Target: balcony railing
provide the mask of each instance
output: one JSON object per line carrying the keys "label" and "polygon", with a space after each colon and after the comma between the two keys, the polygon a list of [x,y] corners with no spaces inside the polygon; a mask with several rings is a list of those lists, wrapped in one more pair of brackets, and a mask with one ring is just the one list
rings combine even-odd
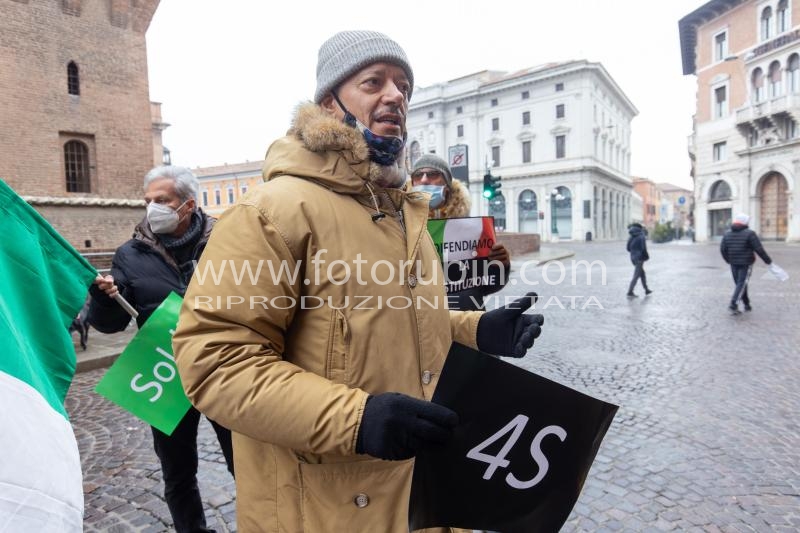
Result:
{"label": "balcony railing", "polygon": [[796,93],[780,95],[757,103],[753,103],[736,110],[736,121],[737,125],[755,122],[760,119],[772,119],[773,116],[785,114],[789,114],[795,117],[800,116],[800,94]]}

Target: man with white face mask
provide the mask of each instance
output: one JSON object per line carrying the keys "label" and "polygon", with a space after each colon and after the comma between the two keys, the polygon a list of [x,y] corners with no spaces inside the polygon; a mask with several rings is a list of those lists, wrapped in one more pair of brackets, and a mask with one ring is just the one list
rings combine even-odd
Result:
{"label": "man with white face mask", "polygon": [[[92,298],[88,316],[89,323],[104,334],[125,330],[131,317],[111,298],[119,292],[138,310],[137,325],[141,327],[172,290],[183,296],[194,269],[195,262],[204,250],[215,221],[197,206],[198,181],[188,168],[173,166],[160,166],[151,170],[144,179],[144,197],[147,207],[145,218],[135,227],[133,238],[116,249],[110,275],[98,276],[90,290]],[[196,439],[200,413],[192,407],[170,436],[152,427],[155,450],[161,464],[165,487],[165,498],[177,532],[208,532],[204,513],[196,479],[198,460]],[[212,421],[229,470],[233,474],[231,434],[229,430]]]}

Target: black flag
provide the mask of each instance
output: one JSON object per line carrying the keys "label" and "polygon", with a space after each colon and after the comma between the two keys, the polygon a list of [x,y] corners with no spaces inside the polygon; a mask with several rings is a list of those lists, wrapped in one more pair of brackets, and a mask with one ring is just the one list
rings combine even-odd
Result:
{"label": "black flag", "polygon": [[556,532],[562,527],[577,500],[595,455],[617,409],[614,405],[598,400],[498,359],[453,343],[432,401],[453,409],[459,415],[459,424],[452,439],[445,445],[419,453],[415,462],[409,509],[411,530],[429,527],[454,527],[508,532]]}

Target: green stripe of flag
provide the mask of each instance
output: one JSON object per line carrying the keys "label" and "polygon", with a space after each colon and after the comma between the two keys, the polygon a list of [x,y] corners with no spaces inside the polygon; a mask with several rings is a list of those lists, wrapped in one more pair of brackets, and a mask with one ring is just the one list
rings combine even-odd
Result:
{"label": "green stripe of flag", "polygon": [[95,269],[30,206],[15,193],[4,181],[0,180],[0,296],[0,371],[24,381],[37,390],[52,408],[66,417],[63,402],[75,371],[76,357],[68,327],[84,303],[88,288],[97,274]]}
{"label": "green stripe of flag", "polygon": [[447,219],[429,219],[427,223],[427,227],[441,260],[442,258],[442,243],[444,239],[445,228],[447,223]]}

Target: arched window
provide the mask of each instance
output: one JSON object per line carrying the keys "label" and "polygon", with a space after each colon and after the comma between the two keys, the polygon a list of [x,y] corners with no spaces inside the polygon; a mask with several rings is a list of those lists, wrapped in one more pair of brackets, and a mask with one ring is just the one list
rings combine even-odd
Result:
{"label": "arched window", "polygon": [[537,199],[536,195],[533,191],[529,189],[525,189],[520,193],[519,200],[519,206],[521,211],[530,212],[536,212],[538,217],[537,203]]}
{"label": "arched window", "polygon": [[764,96],[764,79],[763,72],[761,68],[756,68],[753,72],[751,77],[752,89],[752,93],[754,102],[759,102],[763,100]]}
{"label": "arched window", "polygon": [[777,25],[777,32],[781,33],[789,29],[788,8],[788,4],[787,0],[780,0],[777,7],[777,15],[776,19]]}
{"label": "arched window", "polygon": [[774,97],[779,96],[782,92],[782,87],[781,83],[782,75],[780,63],[778,61],[774,61],[770,64],[769,71],[769,85],[770,97]]}
{"label": "arched window", "polygon": [[66,187],[67,192],[75,192],[86,193],[91,192],[89,165],[89,154],[87,146],[79,141],[73,140],[65,143],[64,148]]}
{"label": "arched window", "polygon": [[788,90],[793,93],[796,93],[800,92],[800,56],[796,53],[789,57],[787,65],[787,74]]}
{"label": "arched window", "polygon": [[767,7],[762,11],[761,18],[761,40],[766,40],[770,38],[772,34],[771,30],[772,28],[772,7]]}
{"label": "arched window", "polygon": [[72,95],[80,95],[80,87],[79,72],[77,64],[73,61],[70,61],[67,66],[68,88],[68,93]]}
{"label": "arched window", "polygon": [[710,193],[709,202],[726,201],[731,199],[731,190],[729,184],[723,180],[719,180],[712,185]]}

